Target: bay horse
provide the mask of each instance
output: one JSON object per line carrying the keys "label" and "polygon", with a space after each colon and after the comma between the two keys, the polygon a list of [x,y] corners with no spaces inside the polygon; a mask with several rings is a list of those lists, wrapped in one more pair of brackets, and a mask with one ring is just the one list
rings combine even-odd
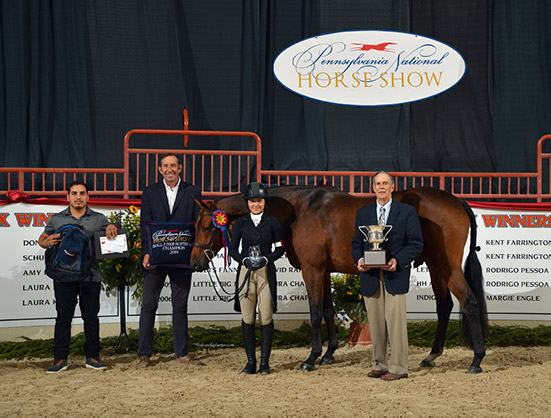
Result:
{"label": "bay horse", "polygon": [[[284,245],[289,262],[294,267],[301,270],[308,296],[312,329],[312,349],[309,357],[298,367],[302,370],[314,371],[314,363],[322,354],[321,322],[325,320],[329,335],[328,347],[321,360],[320,365],[331,364],[334,360],[333,354],[338,347],[335,313],[332,298],[330,273],[334,272],[358,274],[352,255],[351,245],[354,234],[356,212],[360,207],[374,203],[375,197],[360,198],[328,186],[283,186],[269,189],[269,196],[266,200],[266,212],[278,218],[284,232]],[[487,330],[487,314],[484,296],[482,270],[476,252],[476,222],[474,214],[468,205],[449,193],[436,189],[423,187],[394,192],[392,199],[412,205],[418,212],[424,240],[424,248],[420,257],[413,262],[415,267],[425,262],[429,270],[433,292],[435,296],[438,322],[434,343],[430,354],[421,362],[421,366],[430,367],[435,365],[434,360],[443,353],[445,336],[453,304],[451,293],[460,303],[463,315],[463,334],[466,344],[473,349],[474,357],[467,373],[482,373],[480,364],[485,354],[485,338]],[[213,227],[212,215],[215,210],[223,210],[227,214],[230,231],[235,219],[250,213],[241,193],[213,202],[195,201],[202,208],[197,220],[195,244],[191,256],[191,264],[194,271],[205,271],[208,267],[207,250],[211,258],[223,245],[220,229]],[[470,232],[471,239],[464,272],[462,266],[464,249]]]}

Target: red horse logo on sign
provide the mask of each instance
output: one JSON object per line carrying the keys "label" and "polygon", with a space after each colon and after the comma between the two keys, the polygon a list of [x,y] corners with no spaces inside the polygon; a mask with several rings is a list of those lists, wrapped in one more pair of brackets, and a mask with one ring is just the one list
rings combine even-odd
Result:
{"label": "red horse logo on sign", "polygon": [[378,44],[374,45],[372,44],[352,43],[352,45],[358,45],[360,46],[353,47],[352,46],[351,51],[368,51],[373,50],[377,51],[390,52],[394,53],[394,50],[388,48],[389,45],[396,45],[396,43],[390,42],[386,42]]}

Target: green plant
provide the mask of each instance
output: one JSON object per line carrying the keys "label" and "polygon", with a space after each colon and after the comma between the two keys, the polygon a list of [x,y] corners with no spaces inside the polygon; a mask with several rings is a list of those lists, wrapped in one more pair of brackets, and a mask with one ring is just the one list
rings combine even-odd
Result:
{"label": "green plant", "polygon": [[[506,326],[490,325],[488,337],[486,343],[488,347],[531,346],[551,347],[551,326],[540,325],[534,328],[522,326]],[[189,351],[242,347],[241,327],[228,328],[212,325],[205,327],[189,327],[190,340]],[[47,358],[51,357],[54,343],[53,338],[41,340],[33,340],[26,337],[20,337],[22,341],[0,341],[0,359]],[[308,322],[304,322],[300,328],[288,331],[279,330],[277,324],[274,333],[273,348],[309,347],[311,343],[311,337],[312,328]],[[410,346],[423,347],[429,347],[433,345],[438,321],[432,320],[428,321],[408,321],[408,338]],[[154,338],[154,348],[156,353],[173,353],[171,326],[157,329]],[[449,348],[464,345],[461,333],[461,323],[457,320],[450,320],[446,335],[445,347]],[[70,351],[72,355],[84,355],[84,333],[80,333],[71,338]],[[119,336],[111,336],[100,339],[104,354],[110,354],[118,342]],[[343,326],[338,326],[339,341],[347,341],[349,330]],[[128,333],[130,339],[136,346],[138,342],[138,329],[129,328]],[[322,340],[327,342],[328,336],[324,326],[322,332]],[[258,343],[260,337],[260,326],[256,324],[256,338]],[[116,353],[126,353],[123,348],[117,347]]]}
{"label": "green plant", "polygon": [[143,291],[142,273],[139,267],[139,263],[141,252],[140,217],[137,213],[139,208],[131,206],[124,210],[110,213],[108,220],[120,229],[124,229],[128,231],[128,239],[129,257],[102,259],[100,262],[100,267],[102,274],[102,286],[107,295],[115,294],[121,284],[125,286],[135,286],[131,296],[140,302],[142,297]]}
{"label": "green plant", "polygon": [[353,322],[363,323],[367,323],[367,314],[360,287],[360,279],[359,275],[336,273],[331,276],[333,302],[335,307],[336,313],[340,316],[339,323],[346,317]]}

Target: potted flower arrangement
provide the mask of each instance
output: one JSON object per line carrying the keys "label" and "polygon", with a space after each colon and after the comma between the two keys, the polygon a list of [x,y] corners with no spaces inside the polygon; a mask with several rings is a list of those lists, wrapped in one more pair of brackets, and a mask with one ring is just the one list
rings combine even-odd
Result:
{"label": "potted flower arrangement", "polygon": [[372,343],[369,333],[368,320],[365,304],[361,292],[359,275],[336,273],[331,276],[332,290],[332,296],[335,310],[339,318],[340,323],[347,319],[351,322],[350,325],[349,345],[354,345],[358,344],[365,345]]}
{"label": "potted flower arrangement", "polygon": [[120,229],[124,229],[128,231],[128,237],[129,257],[104,259],[100,261],[100,268],[102,272],[102,286],[108,297],[109,296],[116,293],[120,286],[135,286],[131,297],[141,302],[143,291],[142,273],[139,267],[139,263],[141,252],[140,217],[137,206],[130,206],[129,208],[121,211],[113,212],[108,216],[108,220]]}
{"label": "potted flower arrangement", "polygon": [[338,273],[331,276],[333,302],[336,312],[341,317],[340,321],[347,318],[352,322],[365,323],[367,322],[367,314],[360,288],[360,280],[359,275],[355,275]]}

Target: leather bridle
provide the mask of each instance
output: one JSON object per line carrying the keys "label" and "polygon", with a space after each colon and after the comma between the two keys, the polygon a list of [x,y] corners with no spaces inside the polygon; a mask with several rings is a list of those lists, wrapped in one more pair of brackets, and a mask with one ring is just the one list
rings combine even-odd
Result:
{"label": "leather bridle", "polygon": [[[208,268],[207,271],[212,284],[214,290],[219,299],[226,302],[230,302],[235,299],[236,295],[228,292],[222,285],[217,273],[216,268],[213,261],[215,254],[212,249],[214,242],[214,240],[218,230],[222,233],[221,229],[214,226],[213,223],[213,231],[209,243],[207,244],[194,243],[193,245],[196,247],[203,248],[205,256],[207,257],[208,261],[211,266],[217,281],[220,288],[226,295],[220,295],[217,289],[215,282],[212,277],[210,272],[211,268]],[[216,203],[214,203],[214,211],[210,212],[200,212],[198,216],[208,216],[212,217],[216,209]],[[239,291],[242,289],[240,287]]]}
{"label": "leather bridle", "polygon": [[[205,254],[209,260],[210,261],[214,256],[215,255],[212,249],[217,231],[219,228],[215,228],[213,224],[213,232],[212,232],[210,240],[208,244],[202,244],[194,242],[193,246],[205,249]],[[200,211],[199,216],[212,216],[214,212],[201,212]],[[210,255],[206,252],[209,251]]]}

